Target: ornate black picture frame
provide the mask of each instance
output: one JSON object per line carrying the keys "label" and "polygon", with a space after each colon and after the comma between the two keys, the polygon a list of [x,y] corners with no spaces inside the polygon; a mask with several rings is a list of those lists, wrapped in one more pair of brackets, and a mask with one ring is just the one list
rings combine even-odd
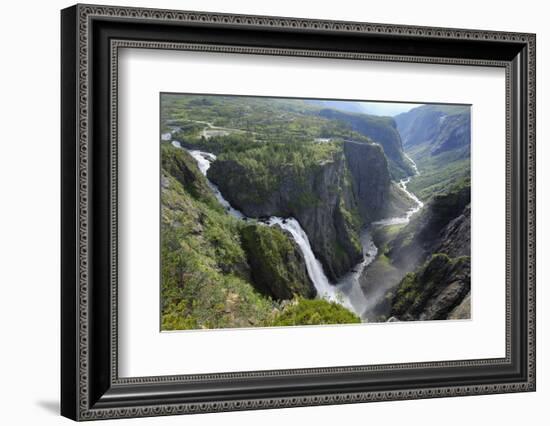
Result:
{"label": "ornate black picture frame", "polygon": [[[61,12],[62,88],[62,185],[62,267],[61,300],[62,339],[61,414],[75,420],[84,420],[241,410],[530,391],[535,391],[535,34],[299,19],[85,5],[76,5]],[[354,366],[177,376],[119,378],[117,362],[117,100],[117,52],[120,47],[172,49],[312,57],[502,67],[506,72],[506,177],[506,273],[506,354],[505,358],[421,363]]]}

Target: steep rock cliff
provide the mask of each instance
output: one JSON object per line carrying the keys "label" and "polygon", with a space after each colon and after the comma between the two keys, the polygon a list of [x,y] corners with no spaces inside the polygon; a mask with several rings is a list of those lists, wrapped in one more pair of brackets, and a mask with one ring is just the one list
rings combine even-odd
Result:
{"label": "steep rock cliff", "polygon": [[[456,188],[448,193],[435,196],[409,224],[403,227],[398,226],[375,229],[372,235],[380,251],[376,260],[366,268],[361,277],[361,286],[373,304],[367,316],[371,320],[377,321],[390,316],[394,305],[399,302],[400,295],[396,295],[396,290],[408,282],[406,274],[409,271],[416,271],[415,286],[420,288],[427,284],[424,280],[427,276],[419,272],[434,255],[446,256],[452,261],[470,255],[470,186]],[[466,295],[460,286],[457,305]],[[455,315],[465,315],[470,312],[465,307]],[[430,271],[437,269],[443,263],[437,262],[431,266]],[[442,298],[449,295],[441,289]],[[419,316],[426,305],[421,306]],[[450,287],[448,291],[451,292],[454,287]],[[427,311],[426,316],[432,316]]]}
{"label": "steep rock cliff", "polygon": [[389,169],[392,176],[396,180],[413,174],[414,172],[412,165],[404,156],[401,138],[394,120],[390,117],[373,116],[365,114],[348,113],[332,109],[324,109],[319,112],[320,116],[330,119],[339,120],[349,125],[351,129],[371,139],[375,142],[381,145],[389,162]]}
{"label": "steep rock cliff", "polygon": [[432,253],[445,253],[453,256],[469,255],[470,245],[470,185],[446,193],[435,195],[420,213],[403,229],[397,235],[388,245],[388,255],[394,264],[403,269],[412,269],[422,262]]}
{"label": "steep rock cliff", "polygon": [[364,222],[369,223],[382,217],[389,202],[389,189],[391,181],[386,158],[383,151],[379,145],[358,142],[346,141],[344,144],[344,151],[352,181],[353,192],[357,203],[359,212]]}
{"label": "steep rock cliff", "polygon": [[[358,237],[361,221],[357,210],[350,177],[346,165],[346,161],[342,150],[334,153],[332,157],[298,170],[291,164],[284,163],[266,164],[261,168],[254,168],[254,163],[241,159],[219,159],[214,162],[208,172],[208,176],[218,187],[231,204],[248,216],[259,218],[271,216],[292,217],[296,218],[307,233],[314,252],[323,265],[327,276],[333,280],[347,272],[361,258],[361,249]],[[259,179],[256,170],[262,170],[267,167],[265,174],[268,181],[264,186],[264,179]]]}
{"label": "steep rock cliff", "polygon": [[[393,300],[391,315],[397,319],[405,321],[414,320],[436,320],[446,319],[463,301],[470,291],[470,258],[466,256],[452,259],[443,254],[435,254],[417,272],[407,274],[398,287]],[[469,311],[461,313],[462,317],[469,317]]]}

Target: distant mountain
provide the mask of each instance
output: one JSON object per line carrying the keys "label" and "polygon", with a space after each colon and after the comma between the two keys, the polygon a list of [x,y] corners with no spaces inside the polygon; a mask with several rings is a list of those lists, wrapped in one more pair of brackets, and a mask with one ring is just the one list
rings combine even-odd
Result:
{"label": "distant mountain", "polygon": [[[394,117],[405,148],[424,143],[434,143],[445,144],[444,139],[460,137],[463,145],[469,142],[470,106],[442,105],[425,105],[413,109],[405,113],[399,114]],[[453,130],[463,129],[457,133],[453,134]],[[450,142],[449,147],[454,145]]]}
{"label": "distant mountain", "polygon": [[404,155],[402,141],[395,122],[393,118],[376,116],[372,115],[344,112],[333,109],[323,109],[318,113],[322,117],[343,122],[349,126],[356,132],[368,137],[382,146],[389,161],[390,172],[395,181],[415,173],[411,163]]}
{"label": "distant mountain", "polygon": [[415,177],[410,185],[412,191],[425,200],[429,198],[434,194],[444,191],[451,185],[456,182],[470,177],[471,121],[470,107],[462,105],[424,105],[398,115],[394,118],[403,143],[404,151],[414,159],[420,171],[420,176]]}

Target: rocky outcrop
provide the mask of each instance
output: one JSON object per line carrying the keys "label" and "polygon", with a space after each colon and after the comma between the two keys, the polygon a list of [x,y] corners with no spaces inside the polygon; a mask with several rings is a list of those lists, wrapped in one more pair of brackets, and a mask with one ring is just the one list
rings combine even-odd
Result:
{"label": "rocky outcrop", "polygon": [[329,279],[334,280],[346,273],[361,257],[361,249],[358,237],[361,221],[357,209],[343,151],[339,151],[329,160],[325,160],[298,172],[291,164],[268,165],[268,167],[277,167],[277,170],[268,170],[266,179],[273,177],[275,181],[263,185],[264,179],[258,179],[254,168],[245,161],[217,159],[208,171],[208,176],[219,188],[231,205],[243,212],[246,216],[258,218],[272,216],[295,217],[307,234],[316,257],[320,260]]}
{"label": "rocky outcrop", "polygon": [[441,121],[445,117],[446,113],[442,108],[434,105],[427,105],[416,108],[404,113],[399,114],[394,117],[399,132],[402,138],[403,144],[406,148],[430,141],[434,140],[439,133]]}
{"label": "rocky outcrop", "polygon": [[[393,300],[391,316],[403,321],[418,320],[436,320],[447,319],[452,312],[459,306],[470,291],[470,258],[466,256],[452,259],[443,254],[435,254],[417,272],[407,274],[398,287]],[[461,316],[467,316],[463,308]]]}
{"label": "rocky outcrop", "polygon": [[[361,285],[372,305],[366,316],[369,321],[380,321],[391,316],[393,306],[400,300],[395,291],[407,278],[405,273],[419,269],[435,255],[445,256],[453,261],[461,257],[470,255],[470,187],[467,186],[442,195],[435,196],[409,224],[395,233],[389,226],[373,230],[373,238],[379,250],[376,260],[367,267],[360,278]],[[446,304],[446,298],[452,298],[457,289],[452,286],[446,291],[441,290],[441,299],[435,304]],[[417,279],[419,288],[425,275],[420,274]],[[425,316],[432,317],[431,311],[437,308],[422,307],[430,310]],[[465,296],[460,286],[459,301]],[[441,264],[433,263],[431,270],[435,270]],[[463,308],[463,315],[467,308]]]}
{"label": "rocky outcrop", "polygon": [[465,256],[469,256],[470,254],[471,231],[470,224],[470,210],[471,212],[470,204],[468,204],[459,216],[449,222],[440,234],[434,250],[435,252],[444,253],[452,257]]}
{"label": "rocky outcrop", "polygon": [[420,265],[416,272],[407,274],[393,293],[390,315],[403,320],[445,319],[451,316],[451,312],[456,309],[452,318],[470,318],[469,302],[462,304],[470,289],[470,187],[466,186],[443,195],[436,195],[417,219],[408,226],[391,242],[388,254],[395,266],[402,270],[414,270]]}
{"label": "rocky outcrop", "polygon": [[296,296],[301,296],[307,298],[313,298],[316,294],[315,288],[308,275],[303,254],[290,235],[278,226],[269,227],[261,224],[248,224],[241,229],[241,239],[243,248],[246,252],[251,271],[252,281],[257,290],[267,296],[280,300],[288,300]]}
{"label": "rocky outcrop", "polygon": [[470,249],[470,186],[466,186],[448,193],[435,195],[418,216],[413,219],[388,245],[388,255],[396,266],[404,270],[410,270],[415,268],[433,253],[444,253],[453,257],[465,255],[469,255]]}
{"label": "rocky outcrop", "polygon": [[[199,170],[196,162],[188,152],[182,149],[173,146],[164,142],[161,146],[161,167],[166,175],[170,175],[176,179],[190,195],[199,200],[211,203],[216,203],[215,199],[209,187],[206,179]],[[164,179],[163,184],[167,184],[168,180]]]}
{"label": "rocky outcrop", "polygon": [[462,319],[471,319],[471,293],[468,293],[464,298],[461,303],[452,310],[447,317],[447,319],[451,319],[455,320]]}
{"label": "rocky outcrop", "polygon": [[468,156],[470,155],[469,151],[470,147],[471,132],[470,113],[464,113],[462,114],[457,114],[444,117],[442,120],[440,132],[432,145],[431,155],[438,155],[450,151],[463,151],[463,155]]}
{"label": "rocky outcrop", "polygon": [[393,178],[397,180],[413,174],[414,172],[412,165],[404,156],[401,138],[394,120],[390,117],[373,116],[365,114],[348,113],[332,109],[324,109],[319,112],[320,116],[330,119],[340,120],[349,125],[351,129],[371,139],[382,146],[383,150],[389,161],[389,168]]}

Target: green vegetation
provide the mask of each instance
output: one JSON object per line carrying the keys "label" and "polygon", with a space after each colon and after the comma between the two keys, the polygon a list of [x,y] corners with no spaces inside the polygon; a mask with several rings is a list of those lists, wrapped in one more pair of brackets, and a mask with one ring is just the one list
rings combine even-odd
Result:
{"label": "green vegetation", "polygon": [[416,195],[420,200],[427,201],[435,194],[447,192],[451,186],[457,183],[464,185],[469,184],[470,178],[470,158],[461,153],[452,152],[448,152],[435,156],[430,155],[429,150],[429,146],[419,146],[411,149],[409,153],[415,160],[421,173],[420,175],[414,176],[408,186],[408,189]]}
{"label": "green vegetation", "polygon": [[192,197],[178,180],[165,173],[163,179],[161,233],[162,285],[161,289],[162,329],[167,330],[177,329],[218,328],[233,326],[248,326],[265,321],[271,314],[274,307],[274,302],[258,294],[248,282],[249,270],[245,253],[240,244],[239,222],[228,215],[220,208],[214,208],[207,202]]}
{"label": "green vegetation", "polygon": [[395,224],[393,225],[373,227],[372,234],[373,241],[381,252],[385,252],[387,243],[395,238],[398,234],[406,225],[404,224]]}
{"label": "green vegetation", "polygon": [[269,322],[269,325],[274,326],[318,325],[361,323],[360,318],[336,302],[331,302],[321,299],[310,300],[302,298],[297,298],[285,306],[282,311]]}
{"label": "green vegetation", "polygon": [[166,94],[161,97],[161,119],[164,130],[175,130],[174,138],[186,145],[217,153],[232,151],[239,152],[252,146],[268,142],[272,144],[280,143],[284,144],[306,142],[310,143],[316,139],[349,138],[367,142],[368,138],[355,131],[347,124],[341,121],[324,118],[319,114],[321,107],[296,99],[288,99],[228,96],[174,95]]}
{"label": "green vegetation", "polygon": [[[388,160],[389,170],[393,178],[397,180],[405,177],[411,175],[413,171],[411,163],[407,160],[403,154],[402,141],[393,118],[346,112],[330,109],[325,109],[320,112],[321,116],[340,121],[347,124],[352,130],[380,144]],[[349,136],[348,139],[354,139]]]}
{"label": "green vegetation", "polygon": [[[279,228],[238,220],[227,214],[214,197],[204,177],[189,154],[168,144],[163,144],[161,148],[162,157],[161,264],[161,330],[205,329],[235,327],[258,327],[284,324],[286,316],[279,320],[279,316],[287,312],[281,307],[283,300],[295,300],[289,304],[304,307],[304,313],[295,316],[296,324],[323,324],[341,321],[355,322],[356,318],[344,308],[324,307],[316,317],[307,313],[307,300],[294,296],[315,297],[315,291],[308,277],[301,254],[290,237]],[[347,318],[340,310],[348,312]],[[261,291],[267,287],[269,291]]]}
{"label": "green vegetation", "polygon": [[[215,210],[222,212],[223,208],[215,198],[206,181],[199,170],[195,160],[185,151],[175,147],[170,144],[164,143],[161,146],[161,166],[164,172],[163,176],[171,176],[177,180],[191,197],[203,202]],[[169,193],[165,195],[169,197]]]}
{"label": "green vegetation", "polygon": [[[404,319],[413,319],[431,309],[432,318],[444,316],[453,302],[455,308],[469,289],[469,276],[459,256],[469,252],[469,210],[464,210],[470,201],[469,107],[430,106],[418,108],[395,119],[328,109],[320,102],[254,97],[164,94],[161,98],[161,130],[184,147],[214,153],[217,157],[208,170],[208,178],[232,205],[250,218],[275,216],[296,218],[307,233],[312,248],[330,280],[335,282],[362,259],[359,232],[363,226],[382,218],[400,216],[414,204],[397,186],[396,180],[412,174],[412,165],[403,153],[400,131],[408,152],[415,160],[421,173],[411,180],[407,188],[428,203],[408,224],[373,228],[372,235],[379,252],[362,277],[361,284],[366,293],[375,292],[382,300],[368,320],[385,320],[389,313]],[[278,226],[270,227],[256,220],[238,220],[229,215],[215,197],[211,186],[187,151],[172,146],[167,136],[161,143],[161,235],[162,313],[162,330],[355,323],[361,320],[340,304],[318,299],[307,272],[302,252],[288,233]],[[449,287],[455,295],[443,294],[450,305],[432,309],[432,302]],[[442,234],[451,235],[453,244],[441,245]],[[448,231],[448,225],[460,215],[462,221],[453,221],[458,226]],[[455,251],[452,258],[440,253]],[[440,278],[447,280],[443,286],[438,284]]]}
{"label": "green vegetation", "polygon": [[314,144],[310,143],[295,143],[290,150],[287,144],[264,144],[241,152],[227,151],[218,157],[219,163],[230,162],[237,168],[246,173],[247,186],[250,190],[249,194],[255,202],[260,202],[265,200],[280,188],[283,179],[292,176],[294,182],[300,183],[301,187],[296,189],[297,196],[294,200],[298,207],[314,205],[318,200],[315,195],[307,189],[307,180],[323,163],[333,161],[336,156],[341,154],[341,146],[337,143]]}
{"label": "green vegetation", "polygon": [[242,245],[247,253],[254,285],[261,293],[280,300],[290,300],[295,294],[311,298],[315,296],[316,292],[308,276],[301,252],[291,238],[277,225],[270,227],[259,224],[252,224],[241,227]]}

